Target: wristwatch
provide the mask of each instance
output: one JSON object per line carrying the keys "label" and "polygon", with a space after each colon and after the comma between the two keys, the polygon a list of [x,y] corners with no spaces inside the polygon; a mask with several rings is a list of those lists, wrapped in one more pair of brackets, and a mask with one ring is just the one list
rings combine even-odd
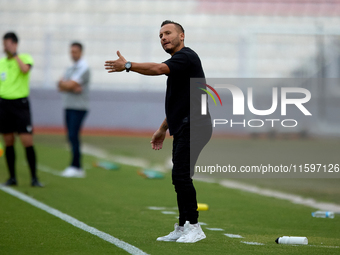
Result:
{"label": "wristwatch", "polygon": [[129,72],[131,68],[131,62],[129,61],[125,63],[125,66],[126,72]]}

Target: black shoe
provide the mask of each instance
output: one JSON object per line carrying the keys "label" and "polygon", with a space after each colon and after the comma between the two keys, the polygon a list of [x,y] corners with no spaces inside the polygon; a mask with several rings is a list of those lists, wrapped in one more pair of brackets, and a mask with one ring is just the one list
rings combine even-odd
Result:
{"label": "black shoe", "polygon": [[37,179],[33,179],[31,185],[33,187],[44,187],[44,185],[40,183]]}
{"label": "black shoe", "polygon": [[7,180],[3,185],[8,186],[17,186],[17,182],[15,178],[11,178]]}

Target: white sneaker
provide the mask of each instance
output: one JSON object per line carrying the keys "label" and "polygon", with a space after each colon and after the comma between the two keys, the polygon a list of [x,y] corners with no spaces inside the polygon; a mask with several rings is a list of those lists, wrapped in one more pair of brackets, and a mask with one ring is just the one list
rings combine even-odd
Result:
{"label": "white sneaker", "polygon": [[187,220],[184,226],[184,231],[183,235],[175,242],[184,243],[194,243],[206,238],[206,236],[200,226],[199,223],[195,224],[190,224]]}
{"label": "white sneaker", "polygon": [[75,167],[71,166],[69,167],[68,167],[62,172],[61,176],[69,178],[75,177],[73,178],[84,178],[85,176],[85,171],[83,169],[79,169]]}
{"label": "white sneaker", "polygon": [[179,226],[178,223],[175,223],[174,227],[174,231],[170,232],[169,234],[165,236],[159,237],[155,240],[160,241],[173,241],[173,242],[177,240],[177,239],[181,237],[184,231],[184,227]]}

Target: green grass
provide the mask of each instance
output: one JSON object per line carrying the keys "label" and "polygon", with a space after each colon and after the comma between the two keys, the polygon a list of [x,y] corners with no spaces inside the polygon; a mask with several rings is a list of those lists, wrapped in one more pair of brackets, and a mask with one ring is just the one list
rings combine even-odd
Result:
{"label": "green grass", "polygon": [[[297,166],[307,164],[340,164],[339,156],[340,150],[340,139],[313,139],[299,140],[295,139],[291,140],[268,140],[260,139],[256,140],[246,139],[241,140],[233,139],[214,139],[208,145],[204,152],[206,157],[211,158],[210,162],[220,162],[221,158],[226,164],[236,166],[238,170],[240,166],[265,165],[277,166],[281,165],[286,166],[292,164]],[[340,204],[340,171],[337,178],[328,178],[324,179],[316,178],[292,178],[286,179],[282,178],[270,179],[266,178],[238,179],[236,180],[254,185],[300,195],[304,197],[311,197],[319,200],[336,203]],[[207,177],[217,177],[222,178],[227,175],[223,173],[209,176]],[[314,173],[307,173],[304,177],[312,177]],[[262,177],[266,177],[263,175],[256,175]]]}
{"label": "green grass", "polygon": [[[195,182],[199,202],[209,204],[209,210],[200,212],[200,221],[209,224],[205,227],[224,228],[222,232],[207,230],[202,226],[208,238],[194,244],[186,244],[155,242],[156,238],[171,231],[176,220],[174,215],[164,215],[159,211],[149,210],[147,206],[163,206],[171,208],[176,206],[175,194],[171,182],[171,176],[168,172],[163,180],[144,179],[137,174],[137,168],[126,166],[117,171],[109,171],[92,167],[92,163],[96,158],[89,156],[84,156],[84,164],[89,167],[86,179],[66,179],[43,172],[39,173],[42,182],[46,184],[44,189],[31,188],[28,170],[25,164],[22,148],[17,143],[17,172],[19,185],[16,189],[87,224],[133,245],[150,254],[339,254],[340,248],[327,248],[322,246],[340,246],[340,218],[337,214],[334,219],[322,219],[312,218],[310,214],[314,209],[285,201],[222,187],[215,183]],[[126,252],[103,240],[79,229],[20,200],[0,191],[0,254],[127,254]],[[171,139],[168,139],[163,150],[155,152],[150,149],[149,138],[103,137],[84,136],[84,142],[97,146],[113,154],[147,158],[153,163],[163,163],[171,154]],[[69,156],[63,136],[37,135],[35,140],[39,163],[61,171],[68,164]],[[279,245],[274,242],[276,238],[284,235],[307,236],[310,246]],[[242,241],[265,243],[261,246],[242,244],[240,239],[227,238],[223,233],[241,234],[244,238]],[[237,154],[236,148],[244,149],[255,141],[230,140],[234,147],[233,153]],[[297,183],[288,188],[290,192],[310,197],[315,197],[302,189]],[[0,158],[0,178],[3,182],[7,176],[4,158]],[[283,149],[285,141],[277,141],[276,149]],[[260,140],[256,142],[266,148],[266,140]],[[334,193],[339,195],[339,186],[333,186]],[[296,148],[306,145],[294,140]],[[240,162],[242,156],[232,158]],[[310,150],[313,143],[309,143],[306,147]],[[260,183],[267,188],[269,183]],[[327,181],[323,180],[323,185],[327,186]],[[285,190],[283,183],[279,189]],[[321,141],[327,145],[328,141]],[[323,197],[328,198],[326,193]]]}

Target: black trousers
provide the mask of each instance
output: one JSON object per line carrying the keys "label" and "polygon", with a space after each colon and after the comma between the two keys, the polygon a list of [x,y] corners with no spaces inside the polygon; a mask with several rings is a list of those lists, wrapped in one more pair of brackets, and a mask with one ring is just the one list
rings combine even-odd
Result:
{"label": "black trousers", "polygon": [[200,132],[190,132],[190,124],[188,123],[181,128],[173,137],[173,157],[172,182],[175,188],[177,195],[177,201],[179,212],[179,225],[183,226],[186,221],[190,221],[190,224],[196,224],[198,221],[198,216],[196,195],[196,191],[194,187],[192,178],[194,171],[194,167],[201,151],[211,138],[212,128],[210,125],[200,128]]}
{"label": "black trousers", "polygon": [[70,165],[80,169],[81,166],[81,160],[80,143],[80,139],[79,139],[81,127],[85,117],[87,113],[87,111],[83,110],[78,110],[66,109],[65,112],[65,120],[67,129],[67,133],[68,139],[71,145],[72,153],[72,160]]}

